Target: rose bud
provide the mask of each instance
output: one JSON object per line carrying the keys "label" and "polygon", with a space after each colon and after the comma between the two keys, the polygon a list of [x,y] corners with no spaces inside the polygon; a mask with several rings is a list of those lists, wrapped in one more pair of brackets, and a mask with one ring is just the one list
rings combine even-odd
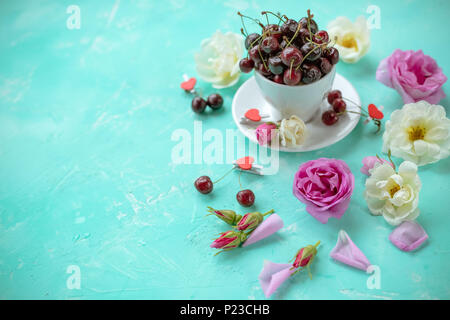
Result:
{"label": "rose bud", "polygon": [[222,220],[228,224],[234,226],[241,220],[242,216],[238,214],[236,214],[236,212],[232,210],[217,210],[211,207],[208,207],[208,212],[211,213],[207,215],[214,215]]}
{"label": "rose bud", "polygon": [[256,129],[255,132],[257,140],[260,145],[265,145],[271,142],[273,136],[277,133],[273,130],[277,129],[277,125],[273,123],[267,122],[269,123],[264,123],[259,125]]}
{"label": "rose bud", "polygon": [[300,270],[300,268],[307,267],[310,278],[312,278],[311,271],[310,273],[309,267],[317,253],[317,247],[320,243],[320,241],[319,241],[313,246],[314,245],[309,245],[305,247],[300,249],[297,253],[294,259],[295,259],[292,269],[293,268],[299,269],[296,272]]}
{"label": "rose bud", "polygon": [[264,219],[265,214],[266,215],[274,212],[274,210],[273,209],[263,214],[259,212],[251,212],[244,215],[237,225],[236,229],[240,231],[251,230],[255,229]]}
{"label": "rose bud", "polygon": [[226,231],[228,232],[221,233],[220,237],[215,240],[214,241],[210,246],[212,248],[221,249],[223,249],[215,254],[216,255],[222,252],[222,251],[226,251],[231,250],[237,247],[246,240],[247,236],[243,233],[235,231]]}

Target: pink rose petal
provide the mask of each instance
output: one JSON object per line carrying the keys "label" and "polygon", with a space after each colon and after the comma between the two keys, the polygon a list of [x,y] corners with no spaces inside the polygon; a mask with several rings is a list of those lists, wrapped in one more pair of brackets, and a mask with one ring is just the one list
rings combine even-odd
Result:
{"label": "pink rose petal", "polygon": [[284,224],[281,218],[276,214],[272,214],[268,217],[254,230],[243,244],[242,247],[244,247],[259,241],[271,235],[282,228]]}
{"label": "pink rose petal", "polygon": [[362,161],[363,165],[360,170],[361,172],[362,173],[368,176],[370,176],[369,170],[370,170],[374,167],[376,163],[386,163],[392,166],[392,164],[384,159],[381,159],[381,161],[378,157],[374,156],[366,156],[368,157],[364,157]]}
{"label": "pink rose petal", "polygon": [[295,268],[292,268],[292,264],[280,264],[265,260],[264,262],[264,266],[259,276],[259,280],[263,291],[266,297],[268,297],[274,293],[282,283],[288,279],[290,275],[296,271]]}
{"label": "pink rose petal", "polygon": [[411,221],[405,221],[398,226],[398,227],[394,229],[392,233],[390,234],[389,239],[396,247],[403,251],[411,251],[419,247],[428,237],[428,236],[424,229],[417,222]]}
{"label": "pink rose petal", "polygon": [[334,259],[343,263],[362,270],[366,271],[371,264],[366,257],[362,252],[353,242],[345,231],[341,230],[338,235],[338,240],[336,245],[330,253],[330,256]]}

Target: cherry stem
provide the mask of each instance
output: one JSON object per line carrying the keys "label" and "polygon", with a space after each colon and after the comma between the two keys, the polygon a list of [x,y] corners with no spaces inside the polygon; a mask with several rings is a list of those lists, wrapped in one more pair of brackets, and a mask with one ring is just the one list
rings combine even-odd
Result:
{"label": "cherry stem", "polygon": [[248,34],[244,21],[242,16],[240,14],[240,17],[243,28],[247,34]]}
{"label": "cherry stem", "polygon": [[261,52],[261,48],[262,38],[265,33],[266,32],[264,32],[258,45],[258,51],[263,64],[266,70],[269,70],[266,64],[263,56]]}
{"label": "cherry stem", "polygon": [[237,168],[235,167],[234,167],[227,172],[220,178],[217,180],[212,183],[215,184],[219,182],[231,172],[235,169]]}
{"label": "cherry stem", "polygon": [[312,49],[305,55],[296,69],[297,70],[298,70],[307,57],[317,48],[314,48]]}
{"label": "cherry stem", "polygon": [[267,25],[271,24],[269,22],[268,15],[266,12],[261,14],[265,15],[267,23]]}
{"label": "cherry stem", "polygon": [[307,25],[308,31],[310,35],[310,42],[312,42],[312,35],[310,25],[310,21],[313,16],[312,14],[311,16],[310,9],[308,9],[307,12],[308,15],[307,20]]}
{"label": "cherry stem", "polygon": [[280,20],[278,23],[281,21],[283,21],[284,22],[282,18],[279,14],[274,13],[270,11],[264,11],[260,13],[263,14],[267,14],[265,15],[270,14],[271,14],[276,17]]}
{"label": "cherry stem", "polygon": [[369,113],[365,110],[359,105],[355,102],[347,98],[343,97],[342,98],[342,99],[347,101],[350,102],[356,106],[367,116],[368,114]]}
{"label": "cherry stem", "polygon": [[292,37],[286,45],[287,48],[295,38],[297,36],[298,32],[300,29],[300,25],[299,23],[294,34]]}
{"label": "cherry stem", "polygon": [[381,129],[381,121],[377,119],[375,120],[373,120],[375,124],[376,124],[378,128],[376,132],[374,133],[378,133]]}
{"label": "cherry stem", "polygon": [[240,171],[238,176],[238,180],[240,187],[241,191],[243,189],[240,178],[241,178],[242,171]]}
{"label": "cherry stem", "polygon": [[256,39],[250,44],[249,48],[252,48],[254,45],[256,43],[260,40],[262,39],[262,35],[260,36]]}
{"label": "cherry stem", "polygon": [[244,15],[238,11],[237,14],[242,18],[240,19],[245,18],[246,18],[254,22],[260,26],[264,29],[264,25],[258,20],[245,15]]}
{"label": "cherry stem", "polygon": [[391,158],[391,151],[389,148],[388,153],[388,155],[387,153],[390,163],[391,161],[391,163],[393,167],[394,171],[396,171],[396,167],[395,164]]}
{"label": "cherry stem", "polygon": [[261,215],[264,216],[265,216],[274,212],[276,211],[273,209],[270,210],[265,213]]}
{"label": "cherry stem", "polygon": [[364,114],[362,114],[359,112],[347,110],[346,110],[342,112],[337,114],[338,115],[342,115],[346,113],[352,113],[361,115],[365,117],[368,117]]}
{"label": "cherry stem", "polygon": [[291,72],[292,74],[292,69],[294,61],[294,59],[291,59],[290,67],[289,74],[290,79],[292,75]]}

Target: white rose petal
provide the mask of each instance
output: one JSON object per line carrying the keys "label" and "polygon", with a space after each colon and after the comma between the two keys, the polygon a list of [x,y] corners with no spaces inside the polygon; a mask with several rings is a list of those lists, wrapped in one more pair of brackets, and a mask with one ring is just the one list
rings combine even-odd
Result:
{"label": "white rose petal", "polygon": [[432,105],[425,101],[418,102],[404,105],[402,109],[393,111],[390,119],[386,124],[383,136],[383,152],[391,151],[392,155],[399,157],[405,160],[411,161],[420,166],[423,165],[436,162],[450,155],[450,119],[446,118],[445,109],[439,105]]}
{"label": "white rose petal", "polygon": [[418,208],[419,198],[419,192],[421,188],[421,183],[417,173],[417,167],[413,162],[406,161],[401,164],[397,173],[389,164],[385,163],[375,166],[370,177],[366,181],[366,188],[364,195],[370,211],[373,215],[382,215],[390,225],[397,225],[406,220],[414,220],[418,216],[420,212]]}
{"label": "white rose petal", "polygon": [[365,18],[361,16],[353,24],[347,17],[339,17],[329,23],[327,29],[331,40],[337,38],[335,46],[339,52],[340,59],[348,63],[355,63],[361,59],[368,51],[370,47],[370,31],[367,26],[367,22]]}
{"label": "white rose petal", "polygon": [[306,136],[306,126],[304,122],[298,117],[293,115],[288,119],[283,119],[279,127],[279,138],[280,136],[282,146],[298,146],[304,143]]}
{"label": "white rose petal", "polygon": [[224,88],[234,85],[239,79],[240,75],[239,62],[244,52],[243,39],[242,35],[229,32],[224,34],[219,31],[217,31],[211,38],[203,40],[201,44],[201,51],[195,54],[196,68],[199,76],[205,81],[212,83],[213,87],[218,88]]}

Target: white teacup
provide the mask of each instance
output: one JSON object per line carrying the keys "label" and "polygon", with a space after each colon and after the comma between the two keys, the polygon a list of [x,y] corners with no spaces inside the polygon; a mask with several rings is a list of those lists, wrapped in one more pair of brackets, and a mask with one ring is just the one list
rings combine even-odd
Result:
{"label": "white teacup", "polygon": [[257,71],[255,71],[255,78],[261,92],[267,101],[273,106],[274,112],[273,117],[277,120],[290,117],[292,115],[296,115],[306,122],[312,119],[316,113],[320,108],[324,96],[326,92],[330,91],[334,80],[336,69],[334,65],[332,70],[326,75],[318,81],[308,84],[302,84],[294,86],[283,85],[274,82],[264,77]]}

